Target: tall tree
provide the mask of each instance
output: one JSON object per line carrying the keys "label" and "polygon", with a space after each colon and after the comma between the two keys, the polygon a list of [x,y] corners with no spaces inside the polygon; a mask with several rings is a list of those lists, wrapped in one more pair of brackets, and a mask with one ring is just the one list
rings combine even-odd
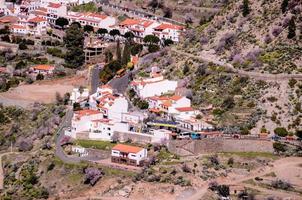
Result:
{"label": "tall tree", "polygon": [[87,33],[94,32],[94,30],[93,26],[89,25],[85,25],[84,28],[83,26],[84,32],[89,32]]}
{"label": "tall tree", "polygon": [[160,40],[157,36],[153,35],[146,35],[143,40],[145,43],[149,43],[149,45],[152,44],[158,44],[158,43]]}
{"label": "tall tree", "polygon": [[84,62],[84,50],[83,52],[84,44],[84,33],[82,29],[75,24],[73,24],[66,30],[66,34],[64,38],[64,42],[66,46],[67,50],[65,57],[65,63],[67,67],[73,68],[77,68],[81,66]]}
{"label": "tall tree", "polygon": [[64,28],[67,24],[68,26],[69,22],[66,18],[62,17],[60,17],[56,19],[55,24],[56,25],[62,27],[60,28]]}
{"label": "tall tree", "polygon": [[97,33],[103,36],[104,35],[108,33],[108,30],[104,28],[99,28],[101,29],[98,29]]}
{"label": "tall tree", "polygon": [[117,40],[116,51],[116,60],[120,62],[121,62],[121,51],[120,42],[121,41]]}
{"label": "tall tree", "polygon": [[129,42],[125,42],[125,45],[123,50],[122,61],[122,65],[125,65],[123,66],[127,65],[128,61],[129,63],[131,59],[131,55],[130,46]]}
{"label": "tall tree", "polygon": [[120,31],[116,29],[112,29],[109,33],[110,35],[114,37],[115,40],[116,36],[120,35]]}
{"label": "tall tree", "polygon": [[249,4],[249,0],[243,0],[243,16],[246,17],[250,12]]}
{"label": "tall tree", "polygon": [[288,5],[288,0],[283,0],[281,6],[282,13],[285,13],[287,9]]}
{"label": "tall tree", "polygon": [[292,39],[296,37],[296,28],[295,19],[296,18],[292,17],[289,22],[288,29],[288,39]]}

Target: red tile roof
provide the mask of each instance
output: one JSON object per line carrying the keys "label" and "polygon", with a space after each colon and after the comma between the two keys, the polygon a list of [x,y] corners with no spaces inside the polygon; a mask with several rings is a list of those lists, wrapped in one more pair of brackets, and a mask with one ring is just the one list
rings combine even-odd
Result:
{"label": "red tile roof", "polygon": [[10,28],[13,29],[26,29],[26,27],[21,25],[15,24],[13,25],[11,25]]}
{"label": "red tile roof", "polygon": [[183,96],[173,95],[175,96],[171,96],[170,99],[174,101],[177,101],[181,99],[182,97]]}
{"label": "red tile roof", "polygon": [[121,22],[120,25],[123,26],[129,26],[134,25],[139,23],[139,20],[127,18],[127,19]]}
{"label": "red tile roof", "polygon": [[164,24],[164,23],[154,28],[155,29],[159,30],[172,29],[177,30],[181,30],[184,28],[181,26],[179,26],[171,24]]}
{"label": "red tile roof", "polygon": [[174,108],[180,112],[184,112],[193,111],[195,110],[191,107],[181,107],[177,108]]}
{"label": "red tile roof", "polygon": [[32,67],[36,70],[46,70],[44,71],[52,70],[56,67],[48,65],[47,65],[39,65]]}
{"label": "red tile roof", "polygon": [[0,23],[15,23],[20,19],[18,17],[12,16],[5,16],[0,18]]}
{"label": "red tile roof", "polygon": [[112,150],[116,150],[121,152],[130,153],[137,153],[141,151],[142,149],[143,151],[143,148],[134,146],[126,145],[122,144],[119,144],[115,145],[112,149]]}
{"label": "red tile roof", "polygon": [[51,1],[48,5],[48,7],[55,8],[60,8],[62,5],[58,3],[51,3]]}
{"label": "red tile roof", "polygon": [[93,115],[102,113],[100,111],[96,110],[84,109],[86,110],[83,110],[75,111],[75,114],[82,116],[89,115]]}
{"label": "red tile roof", "polygon": [[30,22],[37,23],[46,21],[47,20],[41,17],[34,17],[34,18],[27,20]]}

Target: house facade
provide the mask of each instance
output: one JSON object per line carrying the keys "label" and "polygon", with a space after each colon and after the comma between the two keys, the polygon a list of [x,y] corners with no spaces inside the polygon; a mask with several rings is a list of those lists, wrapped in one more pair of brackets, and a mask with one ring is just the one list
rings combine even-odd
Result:
{"label": "house facade", "polygon": [[117,144],[112,148],[111,155],[111,160],[113,163],[117,163],[129,165],[138,166],[142,166],[145,159],[147,159],[147,149],[139,147],[121,144]]}

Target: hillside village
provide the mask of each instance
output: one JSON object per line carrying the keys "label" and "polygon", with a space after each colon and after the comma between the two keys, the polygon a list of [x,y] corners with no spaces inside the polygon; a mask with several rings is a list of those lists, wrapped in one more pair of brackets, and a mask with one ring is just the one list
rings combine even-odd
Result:
{"label": "hillside village", "polygon": [[302,3],[296,0],[260,1],[243,0],[239,1],[187,1],[146,1],[34,0],[11,1],[0,0],[0,198],[6,199],[155,199],[197,200],[202,199],[302,199],[302,122],[302,67],[301,63],[302,19]]}

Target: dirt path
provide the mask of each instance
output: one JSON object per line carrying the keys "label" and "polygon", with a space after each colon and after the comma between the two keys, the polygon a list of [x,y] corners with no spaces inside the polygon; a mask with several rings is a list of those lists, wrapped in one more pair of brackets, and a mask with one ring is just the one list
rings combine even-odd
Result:
{"label": "dirt path", "polygon": [[241,76],[245,76],[259,80],[270,81],[281,81],[288,80],[293,78],[295,79],[302,80],[302,74],[273,74],[256,72],[240,70],[241,69],[235,69],[233,65],[229,63],[227,63],[223,61],[218,60],[214,55],[210,55],[202,54],[198,56],[197,56],[178,50],[172,48],[171,51],[175,52],[175,53],[183,55],[187,57],[205,62],[211,62],[217,65],[225,67],[229,72],[229,73],[233,73],[238,75]]}
{"label": "dirt path", "polygon": [[[248,180],[253,179],[256,177],[260,177],[277,170],[279,171],[281,170],[286,172],[287,168],[291,166],[295,166],[301,164],[302,164],[302,158],[298,157],[290,157],[286,158],[283,158],[278,160],[273,163],[273,166],[267,166],[263,168],[255,170],[248,176],[246,176],[242,178],[238,178],[238,179],[234,177],[230,179],[218,179],[216,180],[218,184],[233,185],[239,184],[243,182]],[[197,192],[189,198],[186,200],[200,200],[204,196],[207,191],[208,187],[208,185],[207,184],[202,187],[197,189]],[[267,192],[278,195],[280,193],[281,193],[286,196],[286,192],[276,191],[276,193],[270,190],[264,189],[262,189],[262,191]],[[299,199],[301,199],[302,198],[298,195],[292,193],[287,195],[287,198],[289,195],[292,197]]]}

